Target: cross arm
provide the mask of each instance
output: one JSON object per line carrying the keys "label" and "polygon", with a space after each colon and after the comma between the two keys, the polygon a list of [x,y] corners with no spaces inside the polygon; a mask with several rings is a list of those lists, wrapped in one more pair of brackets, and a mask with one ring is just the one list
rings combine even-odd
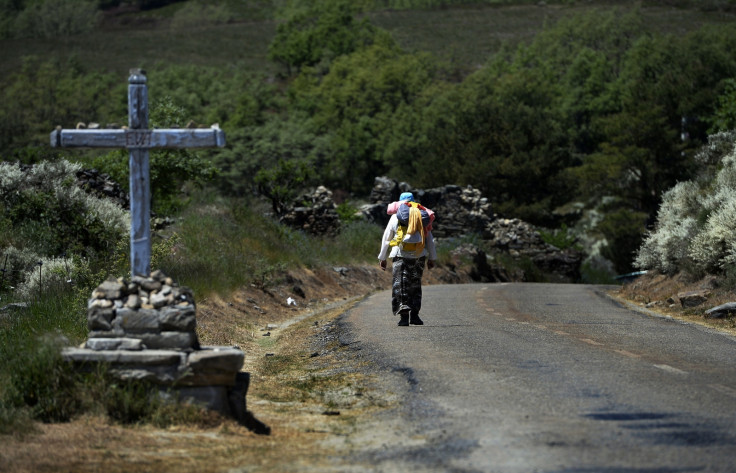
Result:
{"label": "cross arm", "polygon": [[225,147],[225,133],[217,127],[207,129],[158,129],[150,130],[120,129],[64,129],[58,128],[49,134],[51,147],[82,148],[126,148],[130,149],[167,148],[194,148]]}

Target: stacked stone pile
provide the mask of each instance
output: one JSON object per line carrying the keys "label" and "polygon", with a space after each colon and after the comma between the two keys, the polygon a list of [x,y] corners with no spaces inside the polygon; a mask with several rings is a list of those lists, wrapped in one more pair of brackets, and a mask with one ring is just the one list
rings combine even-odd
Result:
{"label": "stacked stone pile", "polygon": [[76,173],[78,185],[87,192],[92,194],[98,197],[111,199],[122,208],[129,209],[129,195],[124,189],[107,174],[94,169],[82,169]]}
{"label": "stacked stone pile", "polygon": [[88,327],[91,333],[86,347],[96,349],[117,349],[119,345],[134,347],[139,346],[154,349],[198,349],[199,345],[196,334],[196,309],[191,289],[184,287],[180,287],[160,271],[156,271],[148,278],[136,276],[129,280],[110,278],[95,289],[88,303]]}
{"label": "stacked stone pile", "polygon": [[494,221],[485,228],[485,234],[492,243],[494,247],[500,250],[506,251],[512,256],[516,257],[524,255],[527,256],[535,254],[541,250],[555,248],[543,241],[542,237],[535,227],[530,224],[519,219],[509,219],[499,218]]}
{"label": "stacked stone pile", "polygon": [[534,226],[519,219],[504,219],[500,218],[495,220],[485,228],[484,237],[496,250],[506,252],[513,257],[517,258],[526,257],[530,258],[535,265],[546,272],[554,273],[576,281],[580,275],[580,266],[582,259],[582,254],[578,251],[571,249],[562,250],[544,241],[539,232]]}
{"label": "stacked stone pile", "polygon": [[240,373],[244,360],[244,353],[236,347],[200,347],[196,333],[196,306],[190,289],[181,287],[159,270],[148,277],[134,277],[128,281],[122,278],[109,278],[94,290],[88,304],[88,318],[89,338],[82,347],[64,349],[63,357],[85,369],[96,363],[107,363],[112,373],[122,380],[131,379],[145,380],[160,386],[162,391],[177,390],[183,399],[191,399],[215,410],[238,417],[245,415],[245,392],[247,388],[247,373]]}
{"label": "stacked stone pile", "polygon": [[488,199],[482,196],[480,190],[468,186],[464,188],[453,185],[448,185],[443,187],[426,190],[414,190],[415,197],[417,201],[430,208],[437,214],[436,223],[433,227],[433,235],[440,238],[445,237],[456,237],[472,233],[481,233],[493,220],[492,208]]}
{"label": "stacked stone pile", "polygon": [[292,227],[300,229],[310,234],[334,236],[339,232],[340,222],[332,196],[332,192],[323,186],[320,186],[313,191],[303,194],[295,200],[295,205],[281,217],[281,222]]}
{"label": "stacked stone pile", "polygon": [[411,186],[404,182],[399,182],[387,177],[376,177],[374,180],[374,185],[370,193],[369,199],[372,204],[387,204],[397,200],[402,192],[411,191]]}

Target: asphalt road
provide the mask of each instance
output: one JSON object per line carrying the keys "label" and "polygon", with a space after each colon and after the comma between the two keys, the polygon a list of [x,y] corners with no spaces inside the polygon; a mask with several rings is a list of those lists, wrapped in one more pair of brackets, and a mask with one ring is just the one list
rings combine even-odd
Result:
{"label": "asphalt road", "polygon": [[629,310],[602,294],[605,287],[550,284],[481,284],[473,285],[424,286],[423,326],[396,327],[397,318],[390,314],[390,292],[378,292],[351,310],[343,319],[345,338],[359,356],[371,361],[382,389],[395,394],[400,407],[387,412],[355,442],[364,446],[342,462],[346,471],[403,472],[643,473],[736,472],[736,338],[714,331]]}

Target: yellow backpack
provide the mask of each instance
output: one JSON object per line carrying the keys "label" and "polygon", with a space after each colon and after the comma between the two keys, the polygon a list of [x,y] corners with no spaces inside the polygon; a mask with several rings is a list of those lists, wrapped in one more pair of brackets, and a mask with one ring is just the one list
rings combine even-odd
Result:
{"label": "yellow backpack", "polygon": [[422,220],[422,216],[418,204],[413,202],[406,203],[411,207],[409,210],[409,216],[407,225],[399,224],[397,230],[396,234],[389,244],[391,247],[399,246],[402,251],[412,251],[416,252],[417,256],[423,251],[425,244],[425,232]]}

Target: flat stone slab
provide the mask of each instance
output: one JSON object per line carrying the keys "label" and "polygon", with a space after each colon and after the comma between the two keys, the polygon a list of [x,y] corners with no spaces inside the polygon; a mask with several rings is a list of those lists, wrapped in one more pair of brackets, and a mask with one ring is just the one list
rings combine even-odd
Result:
{"label": "flat stone slab", "polygon": [[[236,387],[238,374],[243,366],[245,355],[239,348],[222,346],[204,348],[200,350],[188,351],[157,349],[139,349],[143,344],[141,340],[136,338],[125,338],[107,339],[88,339],[87,348],[67,348],[62,351],[62,356],[65,360],[82,365],[101,363],[109,364],[112,373],[121,380],[148,380],[160,385],[196,387]],[[134,349],[124,349],[129,346]],[[114,346],[118,348],[108,349]]]}
{"label": "flat stone slab", "polygon": [[85,344],[85,348],[97,351],[104,350],[128,350],[139,351],[145,348],[143,344],[142,340],[134,338],[89,338]]}
{"label": "flat stone slab", "polygon": [[217,347],[195,351],[190,354],[188,358],[188,364],[195,372],[206,371],[216,371],[237,372],[242,368],[245,356],[244,352],[238,349],[227,347]]}
{"label": "flat stone slab", "polygon": [[180,351],[168,350],[143,350],[139,351],[117,350],[109,350],[107,351],[84,348],[67,348],[62,351],[62,358],[70,361],[87,363],[92,362],[103,362],[113,364],[121,364],[143,366],[177,365],[185,363],[186,354]]}

